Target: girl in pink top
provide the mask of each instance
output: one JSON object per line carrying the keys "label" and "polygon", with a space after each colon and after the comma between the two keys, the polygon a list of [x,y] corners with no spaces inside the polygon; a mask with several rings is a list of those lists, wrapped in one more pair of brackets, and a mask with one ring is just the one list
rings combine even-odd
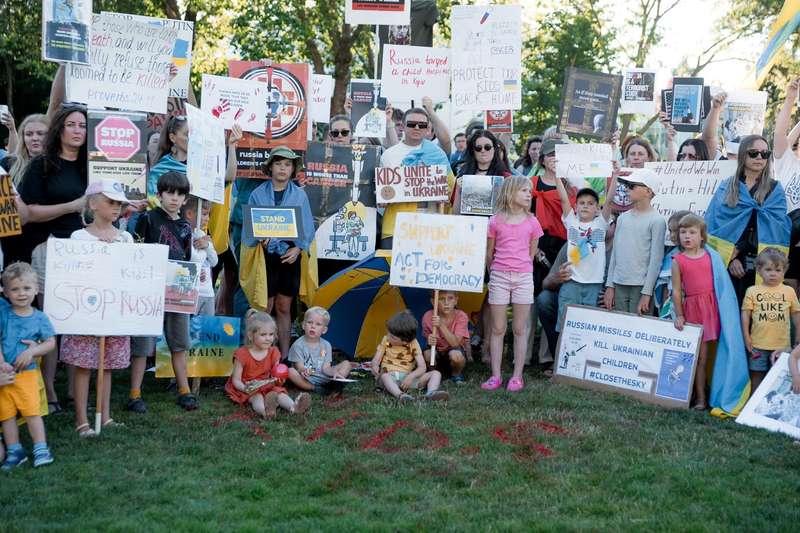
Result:
{"label": "girl in pink top", "polygon": [[513,315],[512,326],[514,337],[514,372],[506,389],[513,392],[523,389],[524,384],[522,377],[527,341],[526,329],[534,292],[533,277],[533,260],[537,251],[538,241],[544,232],[535,216],[530,213],[531,197],[531,181],[528,177],[514,176],[504,180],[497,202],[496,213],[489,220],[487,260],[490,272],[488,301],[491,315],[490,347],[492,376],[480,386],[485,390],[494,390],[502,386],[501,365],[504,338],[507,326],[507,306],[511,302]]}
{"label": "girl in pink top", "polygon": [[706,225],[703,219],[690,213],[679,220],[679,244],[682,251],[675,255],[672,263],[673,305],[676,317],[674,326],[681,331],[685,323],[703,324],[703,338],[700,346],[695,377],[695,400],[694,409],[704,410],[706,406],[705,384],[706,380],[706,361],[709,342],[718,340],[720,331],[720,321],[714,286],[711,258],[704,248],[707,237]]}

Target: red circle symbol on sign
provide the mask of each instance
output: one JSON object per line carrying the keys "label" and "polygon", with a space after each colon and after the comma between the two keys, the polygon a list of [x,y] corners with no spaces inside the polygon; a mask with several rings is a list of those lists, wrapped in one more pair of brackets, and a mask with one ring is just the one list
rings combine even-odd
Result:
{"label": "red circle symbol on sign", "polygon": [[128,117],[112,116],[104,119],[95,127],[94,133],[96,146],[98,150],[102,151],[109,160],[118,161],[127,161],[141,149],[141,134],[139,129]]}

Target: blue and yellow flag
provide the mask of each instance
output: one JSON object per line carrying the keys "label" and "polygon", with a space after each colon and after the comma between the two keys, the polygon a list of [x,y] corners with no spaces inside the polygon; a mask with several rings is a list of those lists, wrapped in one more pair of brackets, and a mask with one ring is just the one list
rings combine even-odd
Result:
{"label": "blue and yellow flag", "polygon": [[777,54],[781,47],[800,25],[800,0],[786,0],[772,27],[768,37],[766,46],[756,63],[756,88],[760,87],[777,58]]}

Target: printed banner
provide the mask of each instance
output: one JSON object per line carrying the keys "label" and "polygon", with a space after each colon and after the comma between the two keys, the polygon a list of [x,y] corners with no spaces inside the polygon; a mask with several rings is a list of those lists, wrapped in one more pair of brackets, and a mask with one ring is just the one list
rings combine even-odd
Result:
{"label": "printed banner", "polygon": [[625,114],[640,114],[651,116],[656,113],[655,93],[656,75],[656,71],[647,69],[635,68],[624,71],[623,78],[622,93],[620,103],[620,113]]}
{"label": "printed banner", "polygon": [[722,133],[727,153],[738,153],[740,140],[744,137],[750,135],[761,135],[763,131],[767,101],[767,93],[762,91],[755,92],[749,91],[730,91],[720,116],[720,122],[722,126]]}
{"label": "printed banner", "polygon": [[737,161],[691,161],[669,162],[645,163],[645,167],[654,171],[661,179],[660,189],[653,199],[652,204],[667,220],[675,212],[681,210],[689,210],[702,217],[719,185],[726,179],[735,174]]}
{"label": "printed banner", "polygon": [[1,166],[0,169],[0,237],[4,237],[22,234],[21,226],[22,228],[21,220],[17,211],[16,200],[17,193],[13,185],[11,178]]}
{"label": "printed banner", "polygon": [[703,78],[693,77],[689,78],[673,78],[671,117],[670,122],[677,131],[686,132],[697,132],[701,131],[701,120],[703,97]]}
{"label": "printed banner", "polygon": [[571,144],[556,144],[556,174],[560,177],[567,178],[571,184],[579,188],[590,187],[596,190],[600,189],[605,191],[607,180],[613,174],[613,152],[610,144],[600,143],[569,143]]}
{"label": "printed banner", "polygon": [[153,25],[149,23],[123,19],[113,14],[93,14],[92,31],[92,41],[89,65],[68,64],[66,70],[66,97],[67,101],[84,103],[93,108],[105,107],[157,113],[166,113],[169,93],[169,71],[178,30],[172,27]]}
{"label": "printed banner", "polygon": [[309,101],[309,116],[312,121],[318,123],[328,123],[331,116],[331,110],[332,98],[334,90],[334,80],[332,76],[328,75],[321,75],[311,73],[311,97]]}
{"label": "printed banner", "polygon": [[111,179],[120,183],[128,199],[133,201],[146,199],[147,163],[147,148],[145,140],[146,118],[145,113],[127,113],[123,112],[90,110],[88,114],[88,182],[92,183],[106,179]]}
{"label": "printed banner", "polygon": [[256,239],[267,239],[271,238],[290,239],[295,239],[299,237],[299,207],[259,207],[249,206],[250,215],[248,219],[252,225],[252,236]]}
{"label": "printed banner", "polygon": [[565,313],[564,324],[558,344],[554,381],[597,390],[609,390],[632,396],[644,401],[664,406],[688,408],[693,387],[697,356],[703,327],[687,324],[681,332],[675,328],[673,322],[625,313],[611,312],[592,307],[569,305]]}
{"label": "printed banner", "polygon": [[800,439],[800,394],[794,393],[792,389],[792,379],[789,367],[791,363],[790,353],[783,353],[766,375],[737,418],[736,422],[745,425],[769,430],[786,434],[796,439]]}
{"label": "printed banner", "polygon": [[162,334],[165,305],[165,273],[167,269],[168,246],[152,244],[125,244],[50,238],[47,243],[44,309],[58,334],[93,335],[99,336],[118,335],[152,336]]}
{"label": "printed banner", "polygon": [[199,281],[200,267],[199,263],[182,261],[175,261],[169,260],[167,266],[166,271],[164,300],[165,304],[164,311],[185,314],[196,314],[199,298]]}
{"label": "printed banner", "polygon": [[493,110],[485,112],[484,124],[485,128],[495,134],[508,133],[513,133],[513,111],[509,110]]}
{"label": "printed banner", "polygon": [[389,102],[397,102],[413,100],[421,101],[425,96],[430,97],[434,103],[448,101],[450,94],[450,50],[446,48],[435,48],[419,46],[404,46],[387,44],[383,46],[380,95],[387,98]]}
{"label": "printed banner", "polygon": [[92,7],[92,0],[43,0],[42,7],[42,58],[47,61],[80,63],[89,64],[89,49],[91,37]]}
{"label": "printed banner", "polygon": [[386,134],[386,111],[387,99],[380,96],[381,80],[376,80],[357,79],[350,82],[350,97],[352,102],[351,119],[355,126],[354,137],[365,137],[384,138]]}
{"label": "printed banner", "polygon": [[609,137],[615,128],[616,118],[620,100],[622,77],[570,67],[566,69],[564,89],[562,93],[561,106],[561,112],[559,120],[558,131],[562,133],[573,134],[601,139]]}
{"label": "printed banner", "polygon": [[225,129],[231,129],[234,123],[238,123],[244,131],[259,133],[263,133],[265,128],[267,113],[266,84],[260,82],[227,77],[202,74],[202,110],[218,119]]}
{"label": "printed banner", "polygon": [[402,202],[433,201],[447,201],[449,197],[448,181],[447,177],[449,168],[445,165],[414,165],[414,166],[380,167],[375,169],[375,176],[377,203],[386,204]]}
{"label": "printed banner", "polygon": [[465,215],[487,215],[491,216],[495,211],[495,204],[502,186],[503,176],[469,175],[464,175],[459,178],[461,181],[460,204],[460,214]]}
{"label": "printed banner", "polygon": [[411,0],[346,0],[345,7],[345,23],[355,25],[410,25],[410,10]]}
{"label": "printed banner", "polygon": [[521,109],[521,33],[522,15],[520,6],[493,5],[483,6],[454,5],[451,12],[450,25],[452,32],[452,65],[451,69],[452,87],[452,105],[458,109],[489,110],[498,109]]}
{"label": "printed banner", "polygon": [[[187,376],[191,378],[196,377],[219,377],[230,376],[233,368],[234,352],[240,347],[240,318],[213,316],[192,316],[190,323],[190,331],[191,347],[186,354]],[[171,357],[171,353],[164,337],[160,335],[156,347],[156,378],[174,378],[174,373]]]}
{"label": "printed banner", "polygon": [[430,289],[448,290],[460,292],[482,292],[485,265],[488,219],[483,217],[402,212],[397,215],[392,251],[390,285]]}
{"label": "printed banner", "polygon": [[218,119],[211,115],[189,104],[186,104],[188,124],[189,129],[187,155],[187,177],[191,185],[191,192],[194,196],[220,204],[224,203],[224,198],[226,163],[226,148],[224,130]]}

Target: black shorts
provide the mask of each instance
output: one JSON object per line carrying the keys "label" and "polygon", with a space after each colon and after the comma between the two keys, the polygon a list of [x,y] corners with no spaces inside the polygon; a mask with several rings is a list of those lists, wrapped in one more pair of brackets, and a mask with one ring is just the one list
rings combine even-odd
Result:
{"label": "black shorts", "polygon": [[268,293],[268,297],[272,298],[277,294],[294,297],[298,295],[300,287],[301,273],[301,258],[299,255],[295,262],[291,264],[281,262],[280,255],[267,253],[265,258],[267,273]]}

